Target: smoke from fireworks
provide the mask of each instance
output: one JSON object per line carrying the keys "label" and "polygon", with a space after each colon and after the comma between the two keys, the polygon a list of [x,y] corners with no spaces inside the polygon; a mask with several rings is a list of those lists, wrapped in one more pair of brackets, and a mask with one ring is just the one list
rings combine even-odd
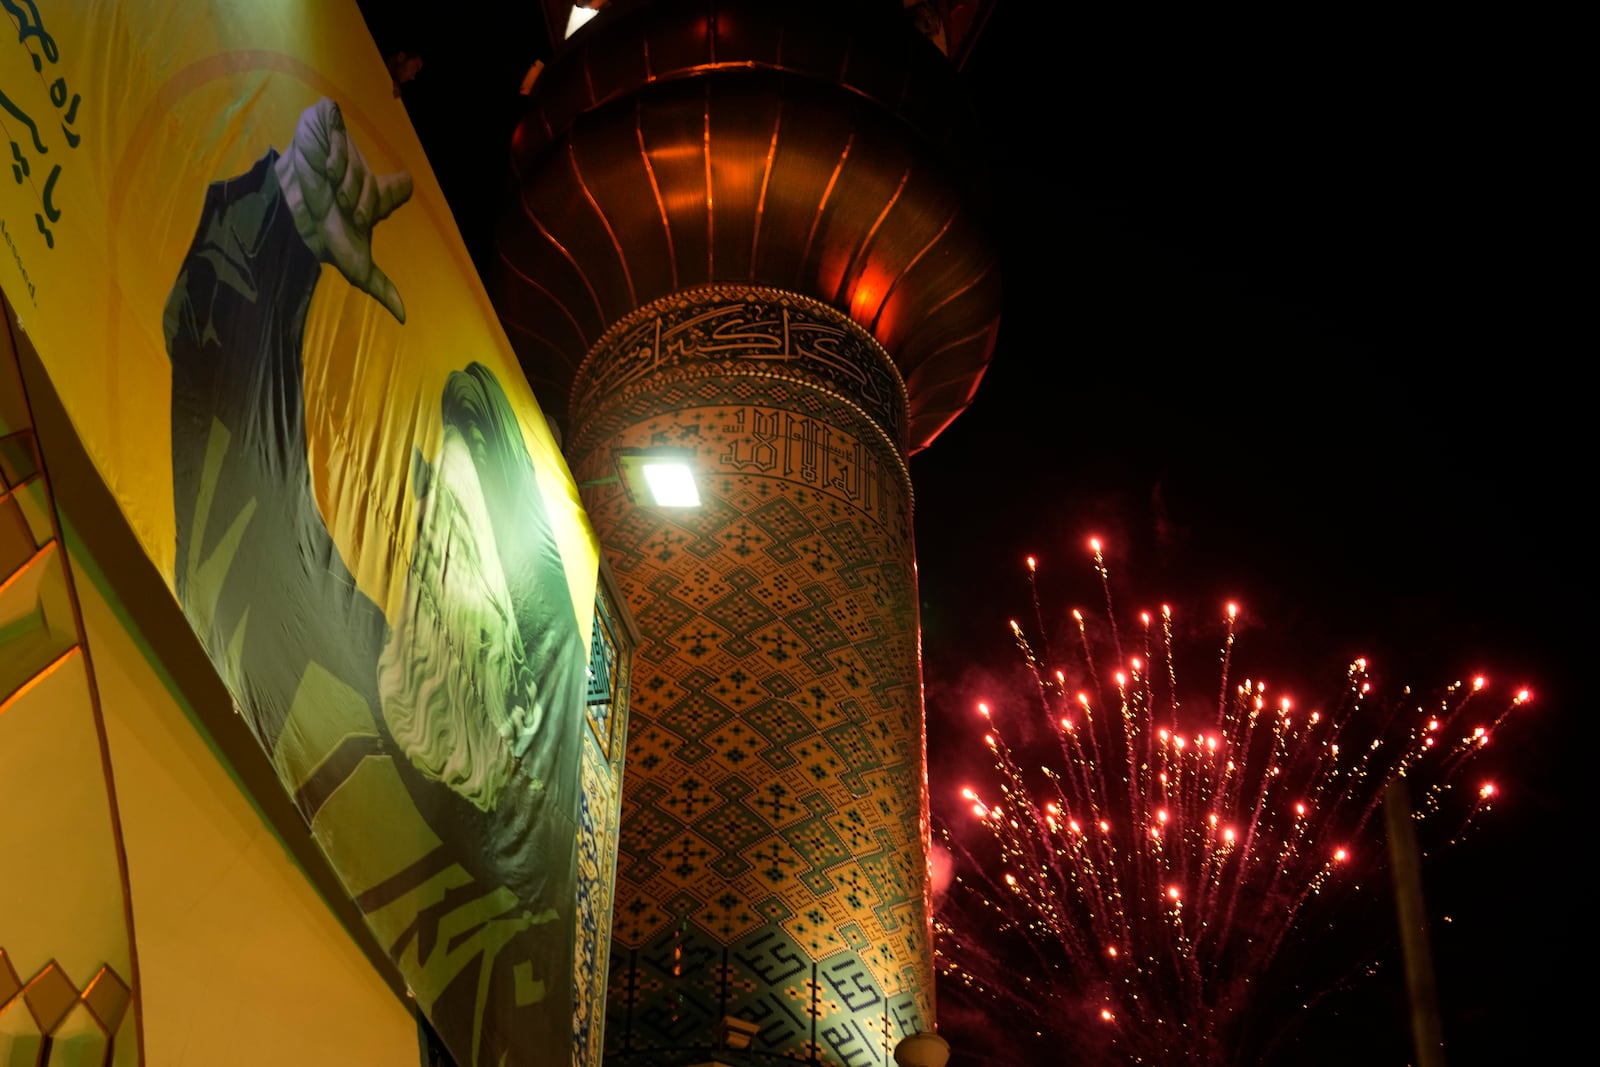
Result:
{"label": "smoke from fireworks", "polygon": [[[1346,977],[1370,965],[1355,927],[1339,922],[1353,897],[1365,890],[1387,891],[1383,804],[1392,784],[1402,781],[1418,822],[1456,821],[1452,842],[1495,798],[1490,782],[1463,785],[1463,774],[1527,691],[1494,698],[1485,678],[1451,683],[1429,698],[1406,689],[1388,698],[1377,693],[1365,659],[1348,665],[1341,691],[1325,706],[1303,708],[1258,677],[1238,677],[1237,606],[1228,604],[1221,621],[1218,683],[1195,697],[1177,667],[1172,609],[1142,614],[1131,634],[1121,629],[1100,544],[1091,541],[1095,571],[1105,592],[1104,632],[1073,610],[1075,651],[1069,663],[1051,663],[1032,559],[1027,562],[1039,632],[1033,641],[1016,621],[1010,627],[1035,692],[1024,707],[978,704],[983,743],[992,758],[992,780],[961,789],[962,809],[938,828],[956,863],[937,915],[938,963],[944,977],[995,997],[1084,1063],[1097,1056],[1132,1063],[1232,1063],[1260,1058],[1285,1020],[1268,1018],[1269,990],[1289,988],[1301,1007],[1335,982],[1306,959],[1343,966]],[[1310,929],[1322,934],[1289,973],[1274,969],[1287,945]]]}

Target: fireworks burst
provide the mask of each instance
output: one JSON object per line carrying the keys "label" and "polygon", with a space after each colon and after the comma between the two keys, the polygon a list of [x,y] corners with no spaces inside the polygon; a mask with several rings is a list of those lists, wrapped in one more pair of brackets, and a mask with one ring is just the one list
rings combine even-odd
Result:
{"label": "fireworks burst", "polygon": [[[1081,1063],[1098,1056],[1134,1063],[1222,1064],[1259,1059],[1288,1020],[1266,1018],[1269,990],[1291,989],[1298,1007],[1371,965],[1354,927],[1338,921],[1362,890],[1387,890],[1383,805],[1391,786],[1402,781],[1418,822],[1455,822],[1453,842],[1497,796],[1491,783],[1460,787],[1463,773],[1510,713],[1530,698],[1526,690],[1495,699],[1483,677],[1451,684],[1429,699],[1406,688],[1393,699],[1379,697],[1365,659],[1350,664],[1338,696],[1324,707],[1303,709],[1259,678],[1235,678],[1237,606],[1227,605],[1222,622],[1219,683],[1212,695],[1190,700],[1175,663],[1173,611],[1142,614],[1133,635],[1120,631],[1100,544],[1091,542],[1095,570],[1106,593],[1105,633],[1074,611],[1075,662],[1057,669],[1050,662],[1032,557],[1027,562],[1039,634],[1033,642],[1015,621],[1010,627],[1036,693],[1026,708],[977,705],[993,780],[962,789],[960,813],[938,827],[957,871],[937,911],[940,973],[1009,1005],[1061,1047],[1076,1046]],[[1344,967],[1344,977],[1329,979],[1296,956],[1292,973],[1274,968],[1288,943],[1317,930],[1311,956]]]}

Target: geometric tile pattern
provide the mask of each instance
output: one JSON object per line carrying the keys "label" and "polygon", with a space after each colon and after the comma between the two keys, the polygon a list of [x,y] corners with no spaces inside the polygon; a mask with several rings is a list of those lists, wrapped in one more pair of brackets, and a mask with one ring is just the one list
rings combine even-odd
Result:
{"label": "geometric tile pattern", "polygon": [[[932,1027],[923,726],[909,483],[900,451],[880,425],[826,383],[785,366],[752,374],[694,356],[681,340],[671,365],[658,377],[607,370],[607,381],[630,383],[610,406],[594,397],[570,450],[579,484],[605,476],[612,448],[669,444],[694,450],[702,507],[674,511],[636,505],[614,486],[589,486],[583,500],[640,634],[631,688],[606,1041],[607,1064],[750,1063],[888,1064],[901,1035]],[[759,1024],[749,1054],[715,1047],[713,1026],[730,1014]],[[649,362],[636,343],[618,359]],[[627,323],[632,342],[655,333]]]}
{"label": "geometric tile pattern", "polygon": [[80,644],[71,591],[54,527],[51,497],[36,457],[36,439],[31,429],[22,428],[0,436],[0,707]]}
{"label": "geometric tile pattern", "polygon": [[[49,1053],[53,1039],[59,1040],[65,1055],[82,1051],[85,1046],[93,1046],[96,1062],[111,1063],[114,1042],[131,1001],[132,992],[128,983],[109,966],[102,966],[81,991],[55,960],[48,961],[26,982],[20,978],[4,948],[0,946],[0,1051],[26,1046],[36,1048],[43,1056],[39,1063],[50,1062]],[[67,1035],[69,1019],[82,1018],[89,1033]]]}
{"label": "geometric tile pattern", "polygon": [[613,914],[617,840],[619,835],[624,747],[613,740],[626,734],[628,714],[628,692],[632,640],[620,619],[603,575],[597,591],[589,667],[588,730],[583,748],[578,836],[578,865],[574,967],[573,1067],[598,1067],[601,1061]]}
{"label": "geometric tile pattern", "polygon": [[618,715],[614,712],[620,700],[625,708],[627,662],[632,648],[621,645],[624,639],[615,612],[603,591],[597,597],[587,677],[586,709],[589,726],[606,762],[610,761],[615,731],[626,728],[617,726]]}

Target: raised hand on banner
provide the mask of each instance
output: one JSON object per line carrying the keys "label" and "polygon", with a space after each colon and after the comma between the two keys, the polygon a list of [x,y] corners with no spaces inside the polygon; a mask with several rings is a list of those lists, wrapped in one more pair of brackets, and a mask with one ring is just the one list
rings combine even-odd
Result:
{"label": "raised hand on banner", "polygon": [[301,114],[293,140],[275,164],[277,178],[299,234],[319,261],[334,265],[350,282],[380,302],[401,324],[405,321],[405,306],[396,287],[372,259],[371,242],[372,228],[408,200],[414,190],[410,174],[403,172],[385,175],[374,174],[349,135],[337,104],[324,97]]}

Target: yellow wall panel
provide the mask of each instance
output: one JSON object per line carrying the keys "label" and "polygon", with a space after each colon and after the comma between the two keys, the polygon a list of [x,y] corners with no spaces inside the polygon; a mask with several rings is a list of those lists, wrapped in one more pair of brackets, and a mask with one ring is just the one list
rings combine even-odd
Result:
{"label": "yellow wall panel", "polygon": [[106,962],[125,975],[131,972],[126,946],[119,872],[98,742],[89,709],[82,655],[76,650],[4,705],[0,718],[0,780],[5,792],[0,815],[0,942],[24,982],[53,958],[77,981],[86,981]]}

